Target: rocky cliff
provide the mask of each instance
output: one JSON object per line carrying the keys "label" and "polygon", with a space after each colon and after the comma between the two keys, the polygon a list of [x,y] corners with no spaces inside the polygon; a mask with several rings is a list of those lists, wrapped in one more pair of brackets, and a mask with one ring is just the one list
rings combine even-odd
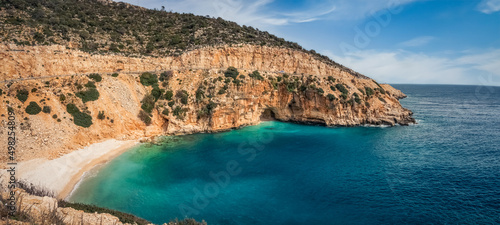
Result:
{"label": "rocky cliff", "polygon": [[[117,55],[94,55],[61,46],[41,46],[23,47],[12,45],[0,45],[0,74],[4,81],[0,87],[3,91],[1,112],[2,118],[0,136],[6,140],[7,115],[9,108],[15,112],[18,126],[19,149],[17,153],[20,160],[36,158],[54,158],[80,147],[109,138],[124,139],[203,132],[213,132],[257,124],[262,120],[273,119],[284,121],[320,124],[331,126],[382,125],[406,125],[414,122],[411,112],[400,105],[398,99],[404,97],[402,93],[388,85],[380,85],[373,80],[323,62],[306,53],[290,49],[247,45],[204,48],[188,52],[178,57],[144,57],[136,58]],[[88,128],[76,125],[81,119],[68,111],[70,103],[89,116],[92,123]],[[141,76],[143,72],[157,70],[156,83],[143,85]],[[98,98],[84,101],[83,93],[94,88],[98,93]],[[44,111],[34,114],[28,113],[31,102],[35,102]],[[83,73],[99,73],[102,79],[99,83]],[[29,93],[23,103],[17,95],[24,90]],[[228,67],[236,67],[233,74],[227,72]],[[2,161],[6,162],[6,156],[2,155]]]}

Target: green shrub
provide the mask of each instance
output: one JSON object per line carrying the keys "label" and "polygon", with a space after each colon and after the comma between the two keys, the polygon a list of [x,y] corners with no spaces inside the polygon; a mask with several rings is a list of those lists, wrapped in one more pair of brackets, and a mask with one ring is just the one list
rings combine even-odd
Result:
{"label": "green shrub", "polygon": [[176,106],[176,107],[173,111],[173,115],[177,117],[177,119],[184,119],[185,115],[187,110],[182,108],[178,106]]}
{"label": "green shrub", "polygon": [[146,73],[141,74],[140,79],[140,83],[144,85],[145,86],[150,86],[158,83],[158,79],[156,74],[152,74],[148,72],[144,72]]}
{"label": "green shrub", "polygon": [[76,93],[75,95],[78,97],[82,99],[83,103],[85,103],[89,101],[93,101],[98,100],[99,96],[99,92],[94,88],[90,88],[85,91],[81,91]]}
{"label": "green shrub", "polygon": [[188,104],[188,99],[189,95],[187,91],[183,90],[180,90],[176,92],[176,97],[179,98],[180,98],[181,103],[185,105]]}
{"label": "green shrub", "polygon": [[264,76],[263,78],[260,73],[256,70],[254,71],[250,74],[249,73],[249,77],[250,77],[254,79],[260,80],[264,80]]}
{"label": "green shrub", "polygon": [[150,115],[146,112],[142,110],[141,109],[138,116],[141,121],[142,121],[148,126],[150,125],[152,120],[151,119]]}
{"label": "green shrub", "polygon": [[330,86],[330,88],[332,91],[336,91],[336,88],[334,86]]}
{"label": "green shrub", "polygon": [[35,102],[32,101],[26,108],[25,110],[26,112],[27,113],[31,115],[35,115],[41,112],[42,110],[40,106]]}
{"label": "green shrub", "polygon": [[148,113],[152,113],[152,109],[153,110],[155,105],[155,101],[154,96],[150,95],[146,95],[141,102],[142,102],[141,109]]}
{"label": "green shrub", "polygon": [[95,83],[91,81],[88,82],[88,83],[84,85],[85,87],[90,88],[96,88]]}
{"label": "green shrub", "polygon": [[55,114],[51,117],[54,119],[57,119],[58,116]]}
{"label": "green shrub", "polygon": [[91,79],[92,79],[97,82],[101,82],[102,80],[101,74],[100,76],[98,73],[93,73],[87,76]]}
{"label": "green shrub", "polygon": [[369,102],[365,102],[365,106],[367,107],[371,107],[370,106]]}
{"label": "green shrub", "polygon": [[233,82],[235,85],[240,86],[241,86],[241,80],[237,79],[234,79]]}
{"label": "green shrub", "polygon": [[172,108],[175,104],[175,101],[170,101],[169,103],[168,101],[168,106]]}
{"label": "green shrub", "polygon": [[104,111],[99,111],[97,118],[100,120],[101,120],[105,119],[105,115]]}
{"label": "green shrub", "polygon": [[365,92],[363,89],[358,88],[358,89],[364,96]]}
{"label": "green shrub", "polygon": [[207,104],[206,108],[208,112],[209,115],[211,115],[216,107],[218,106],[215,102],[211,101]]}
{"label": "green shrub", "polygon": [[337,80],[332,76],[328,76],[328,81],[334,82]]}
{"label": "green shrub", "polygon": [[348,94],[343,93],[340,95],[341,98],[345,100],[345,98],[346,100],[348,96],[346,95]]}
{"label": "green shrub", "polygon": [[3,90],[1,88],[0,91],[0,97],[3,93]]}
{"label": "green shrub", "polygon": [[90,127],[92,124],[92,117],[89,115],[85,113],[81,112],[79,112],[72,114],[73,116],[73,120],[75,125],[80,126],[86,128]]}
{"label": "green shrub", "polygon": [[240,74],[239,79],[243,80],[247,77],[245,75],[241,75]]}
{"label": "green shrub", "polygon": [[163,115],[167,115],[168,117],[169,113],[169,109],[165,108],[162,112]]}
{"label": "green shrub", "polygon": [[154,98],[156,102],[157,101],[165,91],[164,89],[160,89],[160,88],[156,86],[152,89],[151,94]]}
{"label": "green shrub", "polygon": [[37,91],[37,88],[32,88],[31,91],[33,93]]}
{"label": "green shrub", "polygon": [[69,104],[67,104],[66,107],[67,112],[72,115],[76,113],[80,112],[80,111],[77,106],[71,103]]}
{"label": "green shrub", "polygon": [[235,79],[237,78],[239,74],[238,70],[234,67],[228,67],[228,68],[225,72],[225,74],[224,72],[225,77],[233,77],[231,78]]}
{"label": "green shrub", "polygon": [[173,94],[174,93],[170,90],[166,91],[166,92],[164,96],[164,99],[169,100],[169,101],[172,100]]}
{"label": "green shrub", "polygon": [[63,94],[62,93],[59,97],[59,101],[63,102],[64,101],[66,100],[66,96]]}
{"label": "green shrub", "polygon": [[21,101],[21,102],[25,102],[28,99],[29,93],[27,90],[23,89],[22,90],[18,90],[16,95],[17,99]]}
{"label": "green shrub", "polygon": [[289,75],[285,73],[284,75],[283,73],[283,78],[286,78],[284,79],[289,78]]}
{"label": "green shrub", "polygon": [[386,94],[386,91],[382,88],[381,87],[379,88],[374,89],[377,90],[382,94]]}
{"label": "green shrub", "polygon": [[328,94],[327,97],[330,101],[333,101],[337,98],[332,94]]}
{"label": "green shrub", "polygon": [[114,77],[118,77],[120,75],[118,73],[114,73],[110,76]]}
{"label": "green shrub", "polygon": [[353,93],[354,99],[355,102],[359,104],[361,103],[361,100],[358,94],[357,93]]}
{"label": "green shrub", "polygon": [[219,90],[218,94],[221,95],[226,93],[226,90],[222,88],[222,89]]}
{"label": "green shrub", "polygon": [[196,100],[199,101],[203,100],[203,99],[205,96],[205,94],[203,90],[199,88],[196,92]]}
{"label": "green shrub", "polygon": [[322,88],[318,88],[317,90],[318,94],[323,95],[324,94],[324,90]]}
{"label": "green shrub", "polygon": [[166,71],[162,73],[161,72],[159,79],[161,81],[169,80],[172,76],[173,78],[173,71]]}
{"label": "green shrub", "polygon": [[380,97],[379,96],[379,100],[384,103],[386,103],[386,100],[384,98]]}
{"label": "green shrub", "polygon": [[343,94],[347,95],[348,93],[349,92],[343,84],[337,84],[335,85],[336,89],[337,89]]}
{"label": "green shrub", "polygon": [[373,94],[374,96],[374,90],[373,89],[369,87],[365,87],[365,92],[368,97],[372,96]]}
{"label": "green shrub", "polygon": [[43,112],[48,114],[51,113],[51,107],[49,106],[43,106],[42,112],[43,110]]}

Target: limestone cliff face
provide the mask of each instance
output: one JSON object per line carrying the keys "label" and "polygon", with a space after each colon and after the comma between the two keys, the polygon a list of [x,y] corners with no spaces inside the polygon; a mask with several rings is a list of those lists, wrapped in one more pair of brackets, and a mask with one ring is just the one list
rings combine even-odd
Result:
{"label": "limestone cliff face", "polygon": [[[405,95],[388,85],[380,85],[371,79],[353,75],[348,71],[323,63],[304,53],[292,50],[257,46],[225,47],[200,49],[186,53],[178,57],[153,58],[145,57],[139,58],[105,55],[93,55],[59,46],[24,47],[0,45],[0,76],[5,80],[33,77],[44,79],[17,80],[0,83],[3,92],[0,110],[2,117],[0,136],[6,140],[6,125],[7,105],[15,110],[18,127],[18,156],[21,161],[36,158],[54,158],[80,147],[109,138],[132,139],[162,135],[186,134],[200,132],[215,132],[259,123],[263,119],[275,119],[283,121],[322,124],[329,126],[384,125],[406,124],[413,123],[412,112],[402,107],[398,100]],[[152,87],[142,85],[139,81],[140,73],[128,75],[127,71],[148,71],[155,70],[171,70],[171,75],[164,81],[159,83],[159,88],[173,93],[171,100],[164,95],[157,100],[151,115],[151,125],[146,125],[138,116],[141,110],[141,101],[152,91]],[[99,94],[98,100],[84,103],[74,94],[91,79],[82,75],[42,78],[46,76],[99,72],[104,78],[95,84]],[[92,116],[92,125],[88,128],[76,126],[65,107],[71,102],[81,110]],[[26,114],[25,109],[32,100],[42,106],[50,106],[52,112],[33,115]],[[224,77],[224,70],[230,66],[237,67],[241,76],[236,79]],[[17,90],[30,90],[29,98],[23,103],[15,97]],[[103,74],[120,70],[118,78]],[[259,71],[261,78],[248,76],[255,70]],[[183,102],[178,93],[187,93],[187,100]],[[104,111],[104,118],[98,119],[98,113]],[[61,94],[67,98],[60,100]]]}

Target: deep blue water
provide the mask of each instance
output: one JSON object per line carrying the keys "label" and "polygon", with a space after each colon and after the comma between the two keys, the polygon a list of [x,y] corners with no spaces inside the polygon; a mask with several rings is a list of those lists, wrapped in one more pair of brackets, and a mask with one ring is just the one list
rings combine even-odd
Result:
{"label": "deep blue water", "polygon": [[102,167],[91,172],[71,197],[71,201],[95,204],[131,213],[157,223],[187,216],[213,224],[500,224],[500,87],[424,85],[393,85],[410,96],[401,103],[413,111],[418,124],[405,127],[374,127],[332,128],[276,122],[265,122],[259,125],[217,134],[201,134],[167,138],[168,142],[160,146],[143,145],[130,150]]}

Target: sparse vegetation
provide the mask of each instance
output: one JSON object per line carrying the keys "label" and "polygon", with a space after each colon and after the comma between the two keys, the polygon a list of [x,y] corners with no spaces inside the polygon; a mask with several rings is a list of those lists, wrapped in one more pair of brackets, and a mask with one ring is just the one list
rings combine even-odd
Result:
{"label": "sparse vegetation", "polygon": [[167,115],[168,116],[170,111],[169,110],[168,108],[165,108],[162,112],[163,115]]}
{"label": "sparse vegetation", "polygon": [[92,79],[97,82],[101,82],[102,80],[102,76],[97,73],[91,73],[93,74],[89,74],[88,76],[91,80]]}
{"label": "sparse vegetation", "polygon": [[42,109],[36,102],[32,101],[32,103],[31,101],[27,107],[26,106],[25,112],[31,115],[36,115],[42,111]]}
{"label": "sparse vegetation", "polygon": [[372,96],[373,94],[374,96],[374,90],[373,89],[369,87],[365,87],[365,92],[368,97]]}
{"label": "sparse vegetation", "polygon": [[188,104],[188,100],[189,96],[188,92],[184,90],[180,90],[176,92],[176,97],[180,99],[181,103],[185,105]]}
{"label": "sparse vegetation", "polygon": [[155,105],[155,100],[154,96],[150,95],[146,95],[141,102],[142,103],[141,108],[143,110],[148,113],[152,113],[153,110]]}
{"label": "sparse vegetation", "polygon": [[146,73],[141,74],[140,79],[140,83],[144,85],[145,86],[150,86],[158,83],[158,78],[156,74],[152,74],[148,72],[144,72]]}
{"label": "sparse vegetation", "polygon": [[140,110],[139,114],[138,115],[139,119],[142,121],[148,126],[151,124],[152,120],[149,114],[143,110]]}
{"label": "sparse vegetation", "polygon": [[187,109],[184,109],[178,106],[176,106],[176,107],[173,111],[173,115],[176,116],[177,119],[184,119]]}
{"label": "sparse vegetation", "polygon": [[98,100],[99,96],[99,93],[96,88],[90,88],[84,91],[77,92],[75,95],[80,98],[82,99],[83,103],[85,103],[89,101],[94,101]]}
{"label": "sparse vegetation", "polygon": [[76,105],[69,103],[66,107],[67,112],[73,116],[73,121],[75,125],[80,126],[86,128],[90,127],[92,124],[92,117],[88,114],[80,111]]}
{"label": "sparse vegetation", "polygon": [[166,91],[164,95],[164,99],[169,100],[169,101],[172,100],[173,94],[174,93],[170,90]]}
{"label": "sparse vegetation", "polygon": [[110,76],[114,77],[118,77],[120,75],[118,73],[114,73]]}
{"label": "sparse vegetation", "polygon": [[97,118],[97,119],[102,120],[104,120],[106,118],[105,115],[104,111],[99,111]]}
{"label": "sparse vegetation", "polygon": [[332,94],[328,94],[327,97],[330,101],[333,101],[337,98]]}
{"label": "sparse vegetation", "polygon": [[22,90],[18,90],[16,95],[17,99],[24,103],[28,98],[29,94],[29,92],[27,90],[23,89]]}
{"label": "sparse vegetation", "polygon": [[263,78],[260,73],[256,70],[254,71],[253,72],[249,74],[249,78],[250,77],[257,80],[264,80],[264,76]]}
{"label": "sparse vegetation", "polygon": [[225,77],[230,77],[234,79],[238,79],[237,78],[239,74],[238,70],[234,67],[228,67],[228,68],[224,73]]}
{"label": "sparse vegetation", "polygon": [[51,107],[49,106],[43,106],[42,111],[43,112],[47,114],[50,114],[51,112]]}
{"label": "sparse vegetation", "polygon": [[337,84],[335,85],[336,89],[337,89],[343,94],[347,95],[348,93],[349,92],[343,84]]}

